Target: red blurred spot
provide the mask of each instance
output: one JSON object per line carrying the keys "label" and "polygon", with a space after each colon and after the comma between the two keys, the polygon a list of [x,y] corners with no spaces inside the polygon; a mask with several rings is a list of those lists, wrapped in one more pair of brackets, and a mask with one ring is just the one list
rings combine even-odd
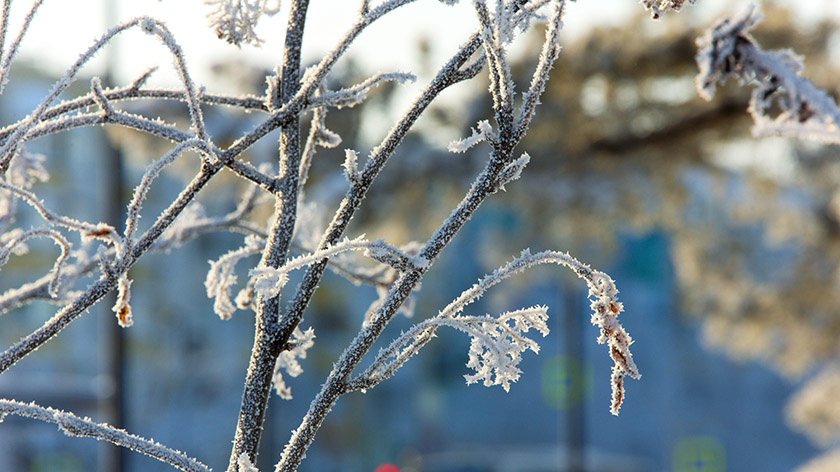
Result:
{"label": "red blurred spot", "polygon": [[380,465],[376,468],[374,472],[400,472],[398,468],[395,465],[388,463]]}

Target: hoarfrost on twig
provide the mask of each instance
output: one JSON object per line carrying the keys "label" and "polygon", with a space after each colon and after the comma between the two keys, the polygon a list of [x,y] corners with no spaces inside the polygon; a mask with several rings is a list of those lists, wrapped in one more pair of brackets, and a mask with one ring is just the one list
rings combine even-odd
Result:
{"label": "hoarfrost on twig", "polygon": [[264,248],[265,244],[263,240],[252,235],[245,237],[245,244],[238,249],[230,251],[215,261],[209,261],[210,265],[205,282],[207,296],[214,299],[214,312],[222,319],[229,319],[236,310],[236,306],[231,300],[231,294],[232,286],[238,282],[235,273],[235,265],[242,259],[249,256],[259,254]]}
{"label": "hoarfrost on twig", "polygon": [[[801,58],[791,50],[763,51],[749,32],[763,18],[754,4],[737,17],[721,19],[697,41],[698,51],[696,58],[699,70],[696,80],[697,92],[708,101],[713,97],[717,85],[725,82],[733,76],[742,83],[754,86],[748,110],[754,121],[753,134],[757,136],[783,136],[817,140],[840,145],[840,109],[835,101],[823,90],[801,75],[804,66]],[[781,111],[775,116],[770,116],[769,112],[774,109],[775,104]]]}
{"label": "hoarfrost on twig", "polygon": [[179,451],[168,448],[154,441],[133,435],[104,423],[96,423],[88,418],[81,418],[71,413],[37,405],[33,403],[27,404],[13,400],[5,399],[0,399],[0,417],[10,414],[18,416],[27,417],[51,423],[57,424],[62,431],[69,436],[89,437],[110,442],[118,446],[124,447],[150,456],[183,471],[190,472],[212,472],[209,467]]}
{"label": "hoarfrost on twig", "polygon": [[549,332],[545,321],[547,314],[545,307],[533,307],[504,314],[499,317],[470,317],[459,315],[464,308],[479,298],[491,287],[519,272],[539,264],[554,263],[568,267],[587,283],[592,310],[591,323],[601,330],[596,341],[608,344],[609,354],[614,362],[611,377],[613,393],[610,412],[617,415],[624,398],[623,378],[626,374],[637,380],[641,376],[629,350],[632,340],[617,320],[617,316],[624,308],[617,298],[618,292],[610,276],[592,269],[565,253],[546,251],[532,255],[526,249],[519,257],[485,277],[450,303],[435,317],[415,325],[396,339],[386,348],[381,350],[369,368],[349,383],[356,388],[368,388],[388,378],[434,336],[435,330],[441,326],[449,326],[467,332],[472,337],[468,367],[475,369],[476,373],[466,376],[468,384],[482,380],[485,385],[500,385],[508,391],[509,383],[518,379],[519,371],[517,367],[521,352],[528,349],[538,352],[538,344],[520,335],[532,327],[544,335]]}

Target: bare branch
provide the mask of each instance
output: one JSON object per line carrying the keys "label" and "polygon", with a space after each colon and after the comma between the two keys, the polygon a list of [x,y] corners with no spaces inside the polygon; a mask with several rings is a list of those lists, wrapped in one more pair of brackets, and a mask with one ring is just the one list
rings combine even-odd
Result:
{"label": "bare branch", "polygon": [[17,53],[19,46],[29,27],[38,9],[44,0],[34,0],[32,5],[25,18],[18,34],[8,49],[4,50],[5,44],[5,36],[7,31],[11,0],[4,0],[2,18],[2,25],[0,25],[0,58],[2,58],[2,62],[0,62],[0,93],[1,95],[9,79],[9,72],[12,63]]}

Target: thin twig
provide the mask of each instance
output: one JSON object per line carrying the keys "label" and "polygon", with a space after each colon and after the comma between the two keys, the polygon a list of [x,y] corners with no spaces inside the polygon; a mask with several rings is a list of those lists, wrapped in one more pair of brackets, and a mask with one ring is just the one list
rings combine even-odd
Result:
{"label": "thin twig", "polygon": [[62,431],[69,436],[90,437],[117,445],[152,457],[185,472],[212,472],[209,467],[179,451],[167,447],[159,443],[132,434],[104,423],[96,423],[88,419],[83,419],[71,413],[47,407],[43,407],[33,403],[28,404],[13,400],[5,399],[0,399],[0,417],[9,414],[30,418],[57,424]]}

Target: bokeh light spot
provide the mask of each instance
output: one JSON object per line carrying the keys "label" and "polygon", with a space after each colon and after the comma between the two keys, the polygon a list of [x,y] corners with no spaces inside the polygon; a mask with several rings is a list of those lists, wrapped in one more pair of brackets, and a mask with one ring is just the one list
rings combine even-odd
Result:
{"label": "bokeh light spot", "polygon": [[379,465],[374,472],[400,472],[399,468],[394,465],[389,463]]}
{"label": "bokeh light spot", "polygon": [[717,438],[702,436],[700,437],[687,437],[678,441],[674,448],[673,456],[675,472],[723,472],[726,470],[725,449],[723,445]]}
{"label": "bokeh light spot", "polygon": [[554,409],[563,410],[580,405],[590,390],[590,381],[587,369],[579,360],[573,357],[564,355],[557,355],[547,359],[543,365],[541,378],[542,382],[542,393],[543,399],[547,406]]}

